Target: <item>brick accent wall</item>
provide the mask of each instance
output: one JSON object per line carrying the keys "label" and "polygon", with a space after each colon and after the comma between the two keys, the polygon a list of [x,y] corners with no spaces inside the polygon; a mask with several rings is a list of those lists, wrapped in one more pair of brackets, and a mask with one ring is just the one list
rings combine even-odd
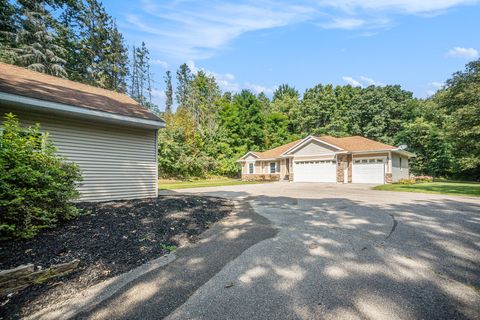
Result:
{"label": "brick accent wall", "polygon": [[337,170],[336,175],[337,183],[344,183],[344,164],[347,163],[348,167],[348,174],[347,181],[348,183],[352,183],[352,154],[346,155],[339,154],[341,155],[337,155]]}
{"label": "brick accent wall", "polygon": [[392,173],[386,173],[385,177],[386,179],[386,183],[390,183],[389,184],[393,182],[393,180]]}
{"label": "brick accent wall", "polygon": [[337,155],[337,163],[336,182],[339,183],[344,183],[344,166],[347,161],[347,155]]}
{"label": "brick accent wall", "polygon": [[242,180],[245,181],[279,181],[280,177],[280,174],[242,174]]}
{"label": "brick accent wall", "polygon": [[347,154],[348,168],[348,183],[352,183],[352,178],[353,162],[353,157],[350,153],[348,156]]}

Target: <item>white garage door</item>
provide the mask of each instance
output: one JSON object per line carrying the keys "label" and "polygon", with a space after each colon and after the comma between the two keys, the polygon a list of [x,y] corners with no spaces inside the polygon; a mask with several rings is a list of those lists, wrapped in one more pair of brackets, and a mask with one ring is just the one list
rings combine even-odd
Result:
{"label": "white garage door", "polygon": [[385,158],[376,158],[374,159],[354,159],[352,167],[352,183],[360,183],[385,184]]}
{"label": "white garage door", "polygon": [[336,162],[333,160],[320,160],[316,161],[295,161],[293,165],[294,181],[299,182],[336,182]]}

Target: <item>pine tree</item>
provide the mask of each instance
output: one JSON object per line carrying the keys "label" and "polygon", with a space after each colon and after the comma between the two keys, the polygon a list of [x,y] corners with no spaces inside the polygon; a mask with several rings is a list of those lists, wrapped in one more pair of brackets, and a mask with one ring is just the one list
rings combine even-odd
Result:
{"label": "pine tree", "polygon": [[82,63],[86,68],[84,72],[85,77],[84,82],[96,86],[105,88],[108,87],[108,73],[105,69],[106,61],[108,61],[106,55],[109,53],[104,49],[109,47],[109,33],[108,31],[111,20],[110,16],[107,14],[103,5],[96,0],[84,0],[85,4],[81,19],[81,29],[80,34],[81,40],[81,51]]}
{"label": "pine tree", "polygon": [[87,71],[86,65],[84,63],[84,58],[81,51],[82,47],[81,39],[79,30],[82,26],[81,13],[84,10],[83,3],[79,1],[66,3],[63,10],[59,15],[59,19],[56,23],[57,35],[57,43],[60,47],[64,48],[66,52],[65,59],[66,60],[65,67],[67,71],[69,80],[84,82]]}
{"label": "pine tree", "polygon": [[14,58],[15,39],[15,35],[17,32],[18,28],[16,19],[17,15],[17,8],[13,5],[7,0],[0,0],[0,60],[9,63],[14,63],[13,56]]}
{"label": "pine tree", "polygon": [[191,82],[193,81],[193,77],[192,73],[190,69],[186,63],[183,63],[176,72],[177,82],[176,99],[179,106],[182,107],[187,107],[189,97],[191,93]]}
{"label": "pine tree", "polygon": [[141,47],[133,47],[133,52],[131,72],[131,77],[130,96],[145,107],[157,113],[159,112],[158,106],[153,103],[152,98],[153,87],[152,82],[153,77],[150,70],[149,56],[149,52],[144,42],[143,41]]}
{"label": "pine tree", "polygon": [[126,79],[128,72],[128,53],[124,43],[123,35],[119,32],[115,22],[113,22],[109,29],[109,46],[105,58],[107,59],[101,63],[102,69],[104,69],[107,76],[106,88],[112,90],[124,93],[126,90]]}
{"label": "pine tree", "polygon": [[164,78],[166,86],[165,93],[166,98],[165,107],[165,113],[168,114],[172,114],[173,96],[172,79],[171,72],[166,70],[166,74]]}
{"label": "pine tree", "polygon": [[67,73],[64,67],[66,63],[63,57],[66,53],[64,49],[58,45],[55,31],[52,26],[53,19],[46,9],[43,2],[23,0],[19,1],[21,17],[21,30],[17,33],[16,42],[18,47],[14,59],[16,64],[27,67],[33,70],[57,76],[66,77]]}

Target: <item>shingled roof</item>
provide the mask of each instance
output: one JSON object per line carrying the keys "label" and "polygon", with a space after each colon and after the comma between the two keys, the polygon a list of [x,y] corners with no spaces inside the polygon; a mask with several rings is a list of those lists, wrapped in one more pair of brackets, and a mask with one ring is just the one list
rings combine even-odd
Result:
{"label": "shingled roof", "polygon": [[[311,137],[325,142],[338,148],[342,151],[354,152],[369,151],[374,151],[395,150],[399,148],[363,137],[359,136],[354,136],[339,138],[328,136],[319,136],[317,137]],[[251,152],[257,156],[259,160],[264,159],[269,159],[278,158],[290,149],[300,144],[300,143],[306,139],[299,139],[276,148],[260,152]]]}
{"label": "shingled roof", "polygon": [[339,138],[334,137],[330,136],[320,136],[316,138],[329,144],[333,145],[342,149],[346,151],[352,152],[361,151],[373,151],[388,150],[399,149],[396,147],[379,142],[364,137],[358,136],[354,136]]}
{"label": "shingled roof", "polygon": [[24,68],[2,63],[0,63],[0,92],[8,93],[41,100],[75,106],[98,111],[144,119],[157,121],[161,121],[158,117],[149,110],[142,106],[128,95],[84,84],[61,78],[44,74]]}

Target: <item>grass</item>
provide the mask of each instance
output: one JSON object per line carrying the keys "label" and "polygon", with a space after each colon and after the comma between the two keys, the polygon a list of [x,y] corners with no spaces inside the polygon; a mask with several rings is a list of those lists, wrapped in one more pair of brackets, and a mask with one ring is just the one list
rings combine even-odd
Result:
{"label": "grass", "polygon": [[374,187],[375,190],[398,191],[407,192],[434,193],[435,194],[458,195],[467,196],[473,196],[480,197],[480,183],[471,182],[449,181],[439,181],[437,182],[421,183],[408,185],[396,184],[387,184]]}
{"label": "grass", "polygon": [[226,186],[247,184],[251,184],[266,183],[264,182],[252,182],[242,181],[238,179],[220,178],[213,178],[211,179],[204,179],[186,180],[188,181],[182,180],[164,180],[160,179],[158,182],[158,188],[165,190],[177,189],[192,188],[210,187],[221,186]]}

